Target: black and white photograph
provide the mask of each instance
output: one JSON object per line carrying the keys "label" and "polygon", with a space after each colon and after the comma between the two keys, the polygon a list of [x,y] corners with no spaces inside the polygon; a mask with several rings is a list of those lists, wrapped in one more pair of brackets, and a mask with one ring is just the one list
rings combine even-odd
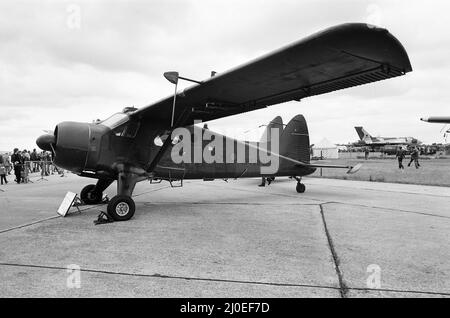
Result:
{"label": "black and white photograph", "polygon": [[276,301],[309,298],[450,298],[450,37],[448,1],[397,0],[1,0],[0,13],[0,298],[122,298],[175,299],[171,311],[217,317],[277,314]]}

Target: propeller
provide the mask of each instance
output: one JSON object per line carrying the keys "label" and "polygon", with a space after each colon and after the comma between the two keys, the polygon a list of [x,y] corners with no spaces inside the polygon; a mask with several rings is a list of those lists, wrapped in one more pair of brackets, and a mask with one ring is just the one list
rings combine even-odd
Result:
{"label": "propeller", "polygon": [[54,151],[53,143],[54,145],[56,141],[55,135],[51,133],[46,133],[48,134],[42,135],[36,139],[36,143],[39,148],[45,151]]}

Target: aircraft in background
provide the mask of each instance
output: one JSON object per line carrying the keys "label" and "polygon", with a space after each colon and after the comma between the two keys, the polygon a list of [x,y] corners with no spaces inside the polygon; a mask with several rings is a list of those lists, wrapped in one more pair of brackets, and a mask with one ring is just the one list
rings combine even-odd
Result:
{"label": "aircraft in background", "polygon": [[374,137],[369,134],[363,127],[359,126],[355,127],[355,129],[357,132],[360,140],[353,145],[360,146],[365,146],[373,148],[373,149],[378,148],[383,152],[383,147],[388,146],[407,146],[418,145],[422,143],[416,138],[412,137]]}
{"label": "aircraft in background", "polygon": [[[135,214],[135,203],[131,197],[137,182],[147,180],[182,181],[186,179],[219,179],[268,176],[288,176],[297,179],[296,192],[305,192],[305,187],[301,182],[301,177],[313,173],[317,167],[345,168],[354,173],[359,167],[319,165],[310,162],[309,135],[305,119],[300,114],[291,120],[281,132],[278,153],[268,149],[272,158],[279,158],[278,170],[270,173],[263,173],[266,164],[261,156],[251,157],[256,145],[246,142],[240,142],[215,133],[213,142],[201,137],[212,133],[193,124],[198,120],[204,122],[243,113],[294,100],[298,101],[308,97],[404,75],[412,70],[408,55],[400,42],[385,29],[361,23],[353,23],[332,27],[224,73],[213,76],[203,81],[195,81],[179,76],[178,72],[165,72],[165,78],[175,85],[175,94],[141,109],[128,109],[105,120],[93,123],[63,122],[58,124],[53,133],[40,136],[36,142],[41,149],[54,152],[54,164],[82,176],[97,179],[97,183],[84,187],[79,196],[87,204],[96,204],[102,201],[103,191],[117,180],[117,194],[108,203],[107,212],[113,219],[121,221],[130,219]],[[203,153],[199,163],[175,162],[173,154],[190,158],[196,156],[196,142]],[[178,93],[176,89],[179,79],[192,81],[197,84]],[[225,154],[223,162],[207,162],[205,154],[211,156],[221,151]],[[239,162],[236,153],[228,151],[228,146],[233,149],[244,149],[243,162]],[[273,137],[268,147],[264,142],[256,148],[272,148]],[[222,147],[211,143],[223,140]],[[280,122],[276,120],[272,125],[279,126]],[[189,134],[177,134],[187,130]]]}
{"label": "aircraft in background", "polygon": [[[437,123],[450,124],[450,116],[433,116],[429,117],[425,117],[420,119],[420,120],[431,123]],[[450,135],[450,129],[449,129],[445,131],[444,136],[445,140],[447,137],[449,133]],[[441,131],[442,134],[442,130],[446,129],[448,127],[447,124]]]}
{"label": "aircraft in background", "polygon": [[425,117],[420,119],[420,120],[431,123],[441,123],[450,124],[450,117],[448,116],[433,116],[431,117]]}

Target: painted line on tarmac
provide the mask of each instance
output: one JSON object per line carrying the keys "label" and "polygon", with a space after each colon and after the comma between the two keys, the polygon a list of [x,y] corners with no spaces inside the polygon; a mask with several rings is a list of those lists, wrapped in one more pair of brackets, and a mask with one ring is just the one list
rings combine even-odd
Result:
{"label": "painted line on tarmac", "polygon": [[417,294],[426,295],[446,296],[450,296],[450,293],[444,292],[423,291],[411,290],[391,289],[387,289],[379,288],[381,289],[364,288],[352,287],[354,288],[349,288],[349,290],[354,291],[359,291],[378,292],[382,292],[403,293]]}
{"label": "painted line on tarmac", "polygon": [[[264,192],[255,190],[251,190],[239,188],[232,188],[230,189],[235,191],[242,192],[247,192],[251,193],[268,195],[277,196],[287,197],[292,198],[297,198],[297,200],[300,196],[298,195],[282,193],[268,192]],[[321,202],[325,202],[326,200],[319,199],[313,198],[309,198],[302,195],[301,198],[304,198],[313,201]],[[198,185],[205,186],[213,186],[219,188],[223,188],[223,186],[213,184],[209,184],[207,185],[199,183]],[[229,189],[231,188],[226,188]]]}
{"label": "painted line on tarmac", "polygon": [[[370,208],[383,210],[396,212],[416,214],[426,216],[442,218],[446,219],[450,219],[450,217],[448,216],[441,215],[424,212],[399,209],[392,208],[379,206],[371,206],[362,204],[352,203],[347,202],[333,201],[327,202],[327,200],[314,198],[302,195],[301,196],[282,193],[270,192],[264,192],[265,195],[279,196],[283,197],[296,198],[300,198],[318,202],[316,205],[323,204],[338,204],[359,207],[366,208]],[[234,189],[234,190],[242,192],[258,193],[262,193],[256,190],[238,189]],[[217,185],[211,185],[217,187],[222,187]]]}
{"label": "painted line on tarmac", "polygon": [[[80,268],[81,272],[97,274],[114,275],[134,277],[155,278],[180,280],[199,281],[229,283],[255,285],[287,287],[296,287],[326,289],[339,291],[340,287],[322,285],[304,284],[276,283],[272,282],[250,281],[241,280],[219,279],[170,275],[152,274],[143,274],[123,272],[119,272],[91,269],[86,269]],[[450,293],[444,292],[425,291],[415,290],[389,289],[377,289],[352,287],[348,287],[348,290],[376,292],[406,293],[427,295],[450,296]],[[39,265],[8,263],[0,262],[0,266],[17,267],[34,268],[38,269],[61,270],[67,272],[67,267]]]}
{"label": "painted line on tarmac", "polygon": [[160,191],[161,190],[170,188],[172,186],[168,185],[170,186],[165,186],[155,189],[150,190],[137,194],[136,194],[131,197],[139,197],[139,196],[154,192]]}
{"label": "painted line on tarmac", "polygon": [[144,203],[145,206],[154,205],[178,205],[182,206],[189,205],[249,205],[254,206],[252,205],[259,206],[281,206],[279,205],[288,206],[317,206],[320,204],[318,203],[281,203],[283,204],[277,203],[273,203],[239,202],[172,202],[168,201],[158,202],[152,201],[154,202]]}
{"label": "painted line on tarmac", "polygon": [[61,217],[60,215],[56,215],[56,216],[49,217],[44,219],[38,220],[30,223],[24,224],[10,228],[3,230],[0,231],[0,234],[4,233],[18,229],[19,229],[43,222]]}
{"label": "painted line on tarmac", "polygon": [[[195,277],[171,275],[153,274],[144,274],[124,272],[90,269],[85,269],[81,268],[80,272],[99,274],[113,275],[137,277],[155,278],[166,279],[197,281],[213,282],[228,283],[243,284],[256,285],[275,286],[282,287],[294,287],[315,288],[336,290],[339,291],[338,287],[322,285],[304,284],[282,283],[270,282],[256,281],[238,280],[214,278],[209,278]],[[1,263],[0,261],[0,266],[19,267],[56,270],[62,270],[67,271],[67,268],[63,267],[56,266],[38,265],[24,264],[12,263]]]}
{"label": "painted line on tarmac", "polygon": [[[359,187],[351,187],[343,185],[326,185],[326,187],[344,188],[356,190],[360,190],[373,191],[393,193],[397,193],[413,195],[420,195],[436,197],[445,198],[450,198],[450,195],[442,195],[434,194],[419,192],[413,192],[398,190],[389,190],[369,188]],[[429,187],[446,188],[446,186],[426,185],[417,184],[399,183],[388,183],[378,182],[379,183],[383,185],[393,184],[398,185],[404,185],[409,186],[407,185],[420,186]],[[369,181],[349,180],[339,179],[335,179],[334,180],[333,178],[328,180],[332,180],[351,181],[362,182],[371,182]],[[316,183],[312,183],[309,185],[315,185],[320,186],[320,184]],[[318,178],[316,179],[320,179],[322,178]],[[376,183],[376,182],[372,182],[372,183]]]}
{"label": "painted line on tarmac", "polygon": [[[62,217],[61,215],[56,215],[54,216],[42,219],[32,222],[24,224],[10,228],[0,231],[0,235],[1,234],[15,230],[20,229],[31,226],[36,224],[45,222],[51,220],[56,219]],[[98,205],[94,205],[84,209],[80,209],[80,212],[82,212],[96,208],[102,205],[102,204]]]}
{"label": "painted line on tarmac", "polygon": [[383,210],[379,212],[397,212],[411,214],[416,214],[424,216],[436,217],[439,218],[450,219],[450,216],[446,216],[428,213],[426,212],[422,212],[406,210],[391,208],[386,207],[372,206],[360,204],[354,204],[345,202],[331,201],[329,202],[322,203],[323,205],[327,204],[328,205],[333,204],[340,205],[344,205],[356,207],[367,208],[381,210]]}
{"label": "painted line on tarmac", "polygon": [[[28,223],[20,225],[3,230],[0,231],[0,235],[1,234],[15,230],[20,229],[51,220],[56,219],[62,217],[59,215],[54,215],[56,216],[49,217],[35,221]],[[169,187],[171,186],[166,186],[168,187],[163,187],[147,191],[134,195],[133,196],[133,197],[137,197],[146,194],[164,189]],[[95,208],[99,208],[105,204],[96,204],[98,205],[94,205],[84,208],[85,209],[81,208],[79,212],[84,212]]]}

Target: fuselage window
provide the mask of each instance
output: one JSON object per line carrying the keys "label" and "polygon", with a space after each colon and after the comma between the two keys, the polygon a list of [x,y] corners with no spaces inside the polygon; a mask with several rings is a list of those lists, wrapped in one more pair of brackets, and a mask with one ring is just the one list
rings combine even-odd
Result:
{"label": "fuselage window", "polygon": [[154,143],[155,145],[159,147],[161,147],[162,146],[164,142],[161,137],[162,136],[157,136],[156,138],[155,136]]}

